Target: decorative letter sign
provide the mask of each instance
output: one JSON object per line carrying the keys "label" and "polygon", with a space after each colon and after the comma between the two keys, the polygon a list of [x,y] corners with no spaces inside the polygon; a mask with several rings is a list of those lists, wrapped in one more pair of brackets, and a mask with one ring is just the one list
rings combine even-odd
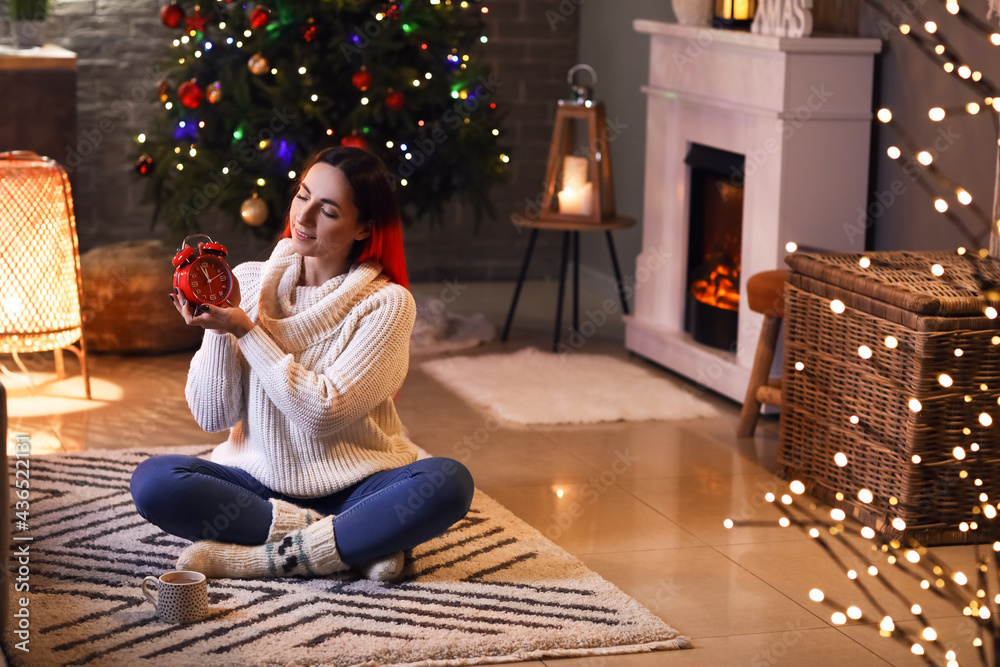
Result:
{"label": "decorative letter sign", "polygon": [[810,35],[813,29],[812,6],[812,0],[760,0],[759,5],[751,29],[753,33],[786,37],[806,37]]}

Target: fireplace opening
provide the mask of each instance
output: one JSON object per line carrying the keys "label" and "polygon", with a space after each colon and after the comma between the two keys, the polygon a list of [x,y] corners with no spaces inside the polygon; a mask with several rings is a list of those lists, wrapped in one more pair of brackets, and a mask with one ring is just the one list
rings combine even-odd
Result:
{"label": "fireplace opening", "polygon": [[698,144],[692,144],[684,162],[690,167],[690,192],[687,288],[687,305],[685,329],[699,343],[722,349],[735,351],[738,332],[738,322],[742,224],[744,192],[743,184],[744,156]]}

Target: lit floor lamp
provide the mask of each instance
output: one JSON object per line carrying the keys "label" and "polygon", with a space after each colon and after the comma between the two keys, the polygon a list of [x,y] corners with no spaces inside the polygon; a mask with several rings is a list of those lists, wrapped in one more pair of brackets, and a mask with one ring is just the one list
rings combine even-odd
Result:
{"label": "lit floor lamp", "polygon": [[54,351],[57,375],[61,380],[65,375],[62,351],[68,350],[78,355],[87,399],[92,398],[82,333],[80,261],[70,185],[65,170],[53,160],[25,151],[0,153],[0,353],[13,355],[18,366],[27,374],[18,353]]}

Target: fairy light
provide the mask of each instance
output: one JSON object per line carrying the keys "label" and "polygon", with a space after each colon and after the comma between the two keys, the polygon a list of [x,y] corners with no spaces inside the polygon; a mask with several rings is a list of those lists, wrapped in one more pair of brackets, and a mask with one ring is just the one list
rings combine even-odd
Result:
{"label": "fairy light", "polygon": [[956,348],[954,351],[954,355],[955,357],[959,357],[963,356],[964,352],[961,348]]}
{"label": "fairy light", "polygon": [[938,264],[933,264],[930,270],[932,274],[939,277],[944,274],[944,269],[942,265]]}
{"label": "fairy light", "polygon": [[955,66],[952,62],[948,62],[943,65],[943,69],[948,73],[950,73],[955,70]]}
{"label": "fairy light", "polygon": [[842,521],[846,519],[846,513],[841,508],[835,508],[830,511],[830,515],[833,520],[838,521]]}
{"label": "fairy light", "polygon": [[837,299],[831,300],[830,306],[831,310],[835,313],[840,314],[844,313],[846,309],[844,303]]}
{"label": "fairy light", "polygon": [[874,497],[871,491],[867,489],[861,489],[858,493],[858,498],[864,503],[870,503],[873,501]]}
{"label": "fairy light", "polygon": [[892,524],[893,528],[899,531],[905,530],[906,524],[904,520],[898,517],[893,519]]}
{"label": "fairy light", "polygon": [[924,651],[923,647],[918,643],[914,643],[911,647],[911,652],[916,655],[923,655]]}
{"label": "fairy light", "polygon": [[935,46],[934,51],[937,55],[942,55],[945,53],[945,49],[944,45],[938,44],[940,45]]}
{"label": "fairy light", "polygon": [[787,252],[792,253],[796,252],[798,248],[797,243],[793,241],[786,242],[785,248]]}
{"label": "fairy light", "polygon": [[853,424],[857,424],[860,422],[860,418],[856,415],[852,415],[849,419],[850,423]]}
{"label": "fairy light", "polygon": [[895,628],[893,620],[890,616],[885,616],[880,623],[880,630],[887,632],[892,632]]}
{"label": "fairy light", "polygon": [[947,211],[949,207],[947,202],[943,199],[937,198],[934,203],[935,208],[938,212],[943,213]]}
{"label": "fairy light", "polygon": [[994,33],[990,35],[990,40],[993,45],[1000,46],[1000,34],[996,33]]}
{"label": "fairy light", "polygon": [[861,257],[859,260],[859,264],[861,268],[867,268],[871,265],[871,261],[870,258],[866,257]]}
{"label": "fairy light", "polygon": [[972,200],[971,194],[965,190],[961,188],[956,190],[956,194],[959,202],[963,205],[967,205],[971,204]]}
{"label": "fairy light", "polygon": [[901,34],[906,35],[910,33],[911,29],[911,27],[907,24],[902,24],[899,26],[899,30]]}
{"label": "fairy light", "polygon": [[795,365],[795,369],[798,371],[802,371],[805,367],[804,363],[802,362],[796,362]]}
{"label": "fairy light", "polygon": [[835,464],[840,467],[845,467],[848,463],[848,458],[845,453],[841,452],[837,452],[834,457]]}
{"label": "fairy light", "polygon": [[877,113],[878,120],[884,123],[889,123],[892,119],[892,115],[891,111],[887,108],[881,108]]}
{"label": "fairy light", "polygon": [[887,150],[887,154],[889,158],[895,160],[901,157],[901,151],[898,147],[894,146],[890,146]]}
{"label": "fairy light", "polygon": [[775,495],[773,493],[767,492],[764,497],[766,501],[766,502],[773,503],[775,499]]}
{"label": "fairy light", "polygon": [[790,489],[794,494],[800,495],[805,492],[805,487],[804,483],[798,480],[793,480],[790,484]]}
{"label": "fairy light", "polygon": [[920,413],[922,406],[919,400],[915,398],[911,398],[908,403],[908,406],[911,411],[915,413]]}
{"label": "fairy light", "polygon": [[872,356],[872,350],[867,346],[863,345],[858,348],[858,355],[863,359],[870,359]]}
{"label": "fairy light", "polygon": [[784,528],[786,528],[790,526],[790,520],[786,517],[781,517],[779,520],[779,525]]}
{"label": "fairy light", "polygon": [[935,107],[930,109],[928,114],[931,121],[939,122],[944,119],[946,115],[946,113],[944,109],[940,107]]}
{"label": "fairy light", "polygon": [[831,617],[831,622],[835,625],[842,625],[846,623],[847,619],[846,614],[839,612],[834,612]]}
{"label": "fairy light", "polygon": [[933,161],[933,156],[927,151],[920,151],[917,155],[917,159],[922,165],[926,166],[930,165]]}
{"label": "fairy light", "polygon": [[987,413],[983,412],[979,416],[978,420],[983,426],[988,427],[992,425],[993,421],[991,416]]}
{"label": "fairy light", "polygon": [[940,385],[946,388],[951,387],[953,383],[952,378],[946,374],[942,374],[938,377],[938,381]]}
{"label": "fairy light", "polygon": [[953,449],[952,453],[955,459],[960,460],[965,459],[966,455],[964,448],[957,446]]}
{"label": "fairy light", "polygon": [[886,337],[884,342],[886,347],[890,349],[896,349],[898,346],[898,341],[895,337],[890,335]]}
{"label": "fairy light", "polygon": [[847,616],[852,619],[855,620],[862,618],[862,612],[859,607],[854,606],[850,606],[847,611]]}
{"label": "fairy light", "polygon": [[723,523],[724,527],[728,529],[732,529],[735,525],[732,519],[728,518],[726,519],[725,519]]}
{"label": "fairy light", "polygon": [[937,638],[937,632],[931,627],[929,626],[925,628],[921,634],[923,638],[928,641],[935,641]]}
{"label": "fairy light", "polygon": [[957,72],[960,77],[964,79],[969,79],[972,75],[972,69],[965,65],[963,65],[958,68]]}
{"label": "fairy light", "polygon": [[947,0],[946,6],[946,10],[953,15],[956,15],[961,10],[956,0]]}
{"label": "fairy light", "polygon": [[927,21],[924,25],[924,29],[929,33],[934,34],[937,30],[937,24],[933,21]]}
{"label": "fairy light", "polygon": [[970,115],[974,115],[978,114],[981,108],[979,104],[975,102],[971,102],[966,105],[966,110]]}

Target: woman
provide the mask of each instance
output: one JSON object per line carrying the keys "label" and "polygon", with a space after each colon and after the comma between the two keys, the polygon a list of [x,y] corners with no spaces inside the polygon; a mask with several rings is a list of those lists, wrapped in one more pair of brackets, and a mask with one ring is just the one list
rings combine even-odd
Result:
{"label": "woman", "polygon": [[383,163],[363,150],[337,147],[319,152],[305,166],[291,205],[285,231],[268,261],[237,265],[230,306],[194,306],[175,290],[170,298],[187,324],[207,329],[202,345],[191,361],[185,394],[196,421],[209,432],[231,429],[228,440],[214,449],[211,462],[185,455],[157,455],[139,464],[131,479],[131,493],[140,515],[169,533],[194,541],[180,555],[176,567],[219,577],[318,576],[352,568],[368,578],[387,580],[399,577],[404,562],[402,552],[438,535],[467,514],[475,487],[468,470],[455,460],[440,458],[418,460],[415,446],[405,437],[392,400],[407,372],[409,339],[415,317],[414,299],[408,290],[398,210]]}

